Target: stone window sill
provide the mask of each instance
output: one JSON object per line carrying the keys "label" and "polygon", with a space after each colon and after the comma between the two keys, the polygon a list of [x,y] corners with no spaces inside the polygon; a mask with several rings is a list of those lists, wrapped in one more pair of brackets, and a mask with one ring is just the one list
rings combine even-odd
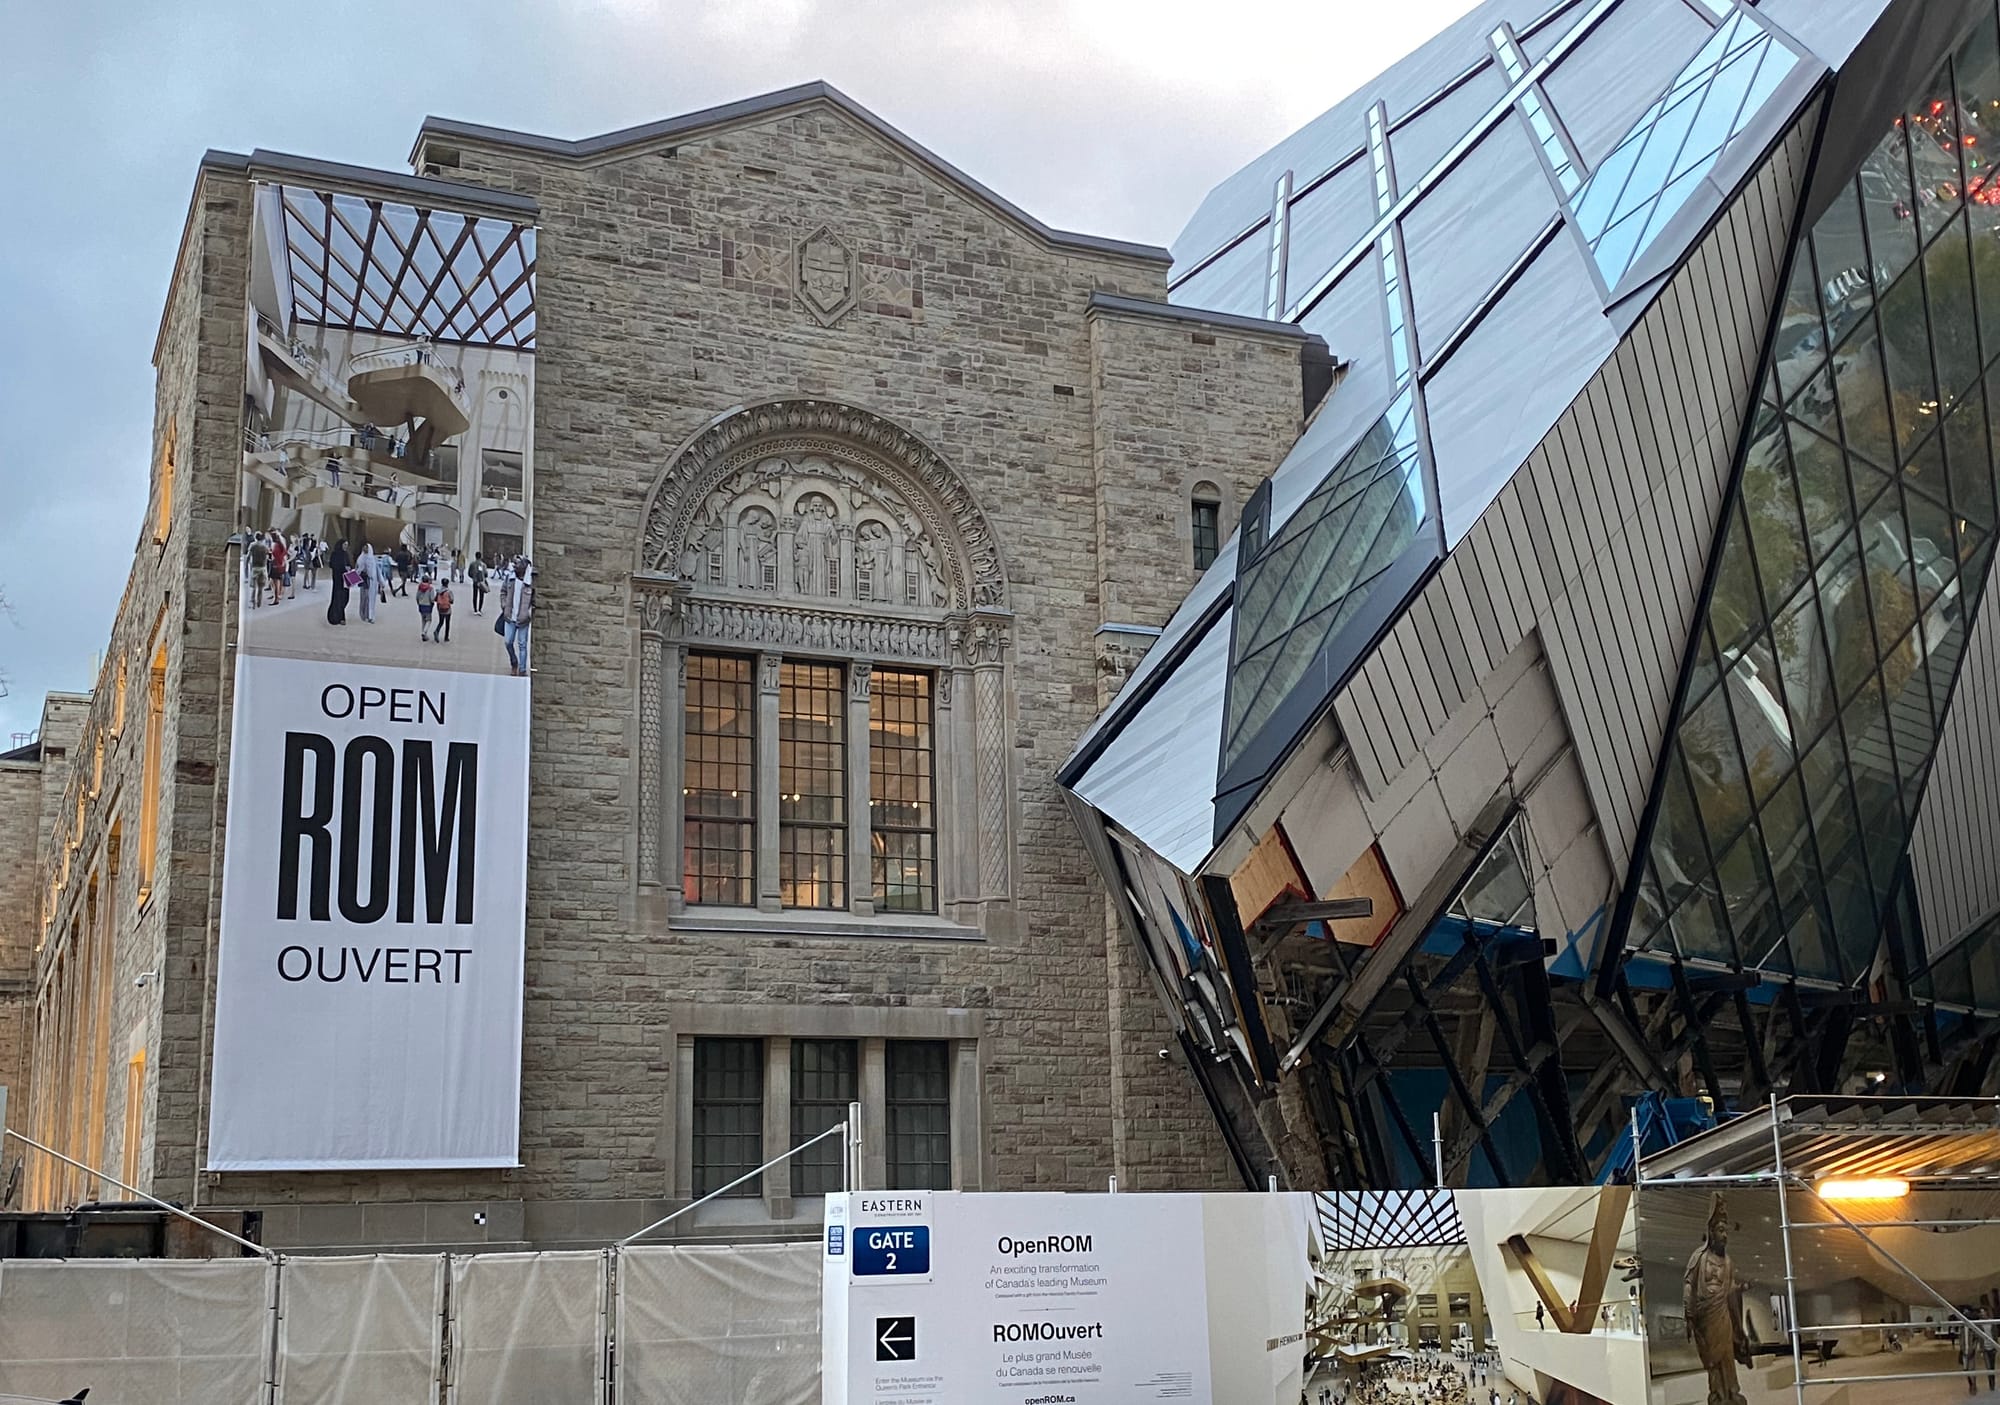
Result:
{"label": "stone window sill", "polygon": [[750,909],[692,906],[672,916],[667,923],[672,932],[758,936],[977,942],[986,940],[981,930],[935,914],[878,914],[867,916],[831,911],[782,911],[774,914]]}

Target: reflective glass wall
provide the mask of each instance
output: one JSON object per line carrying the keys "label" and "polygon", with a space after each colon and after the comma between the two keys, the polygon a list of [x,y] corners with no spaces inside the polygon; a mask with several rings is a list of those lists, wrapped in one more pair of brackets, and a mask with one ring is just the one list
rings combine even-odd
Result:
{"label": "reflective glass wall", "polygon": [[1987,154],[2000,140],[2000,34],[1991,15],[1916,95],[1799,250],[1739,490],[1728,509],[1715,593],[1699,638],[1697,665],[1666,761],[1663,801],[1633,919],[1633,947],[1817,981],[1853,983],[1872,965],[1973,608],[1984,581],[1995,529],[1994,437],[2000,408],[2000,190]]}

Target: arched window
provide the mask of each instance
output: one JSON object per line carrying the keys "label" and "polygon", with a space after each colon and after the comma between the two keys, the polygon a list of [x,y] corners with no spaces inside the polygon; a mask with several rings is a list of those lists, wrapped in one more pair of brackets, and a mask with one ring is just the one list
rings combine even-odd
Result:
{"label": "arched window", "polygon": [[778,401],[726,415],[696,437],[670,463],[648,505],[636,583],[640,657],[637,877],[641,902],[660,900],[669,919],[690,909],[897,914],[979,925],[988,906],[1010,900],[1012,803],[1005,706],[1009,619],[995,539],[954,471],[911,434],[862,410],[817,401]]}
{"label": "arched window", "polygon": [[1192,490],[1190,505],[1193,567],[1198,571],[1205,571],[1218,556],[1221,539],[1220,532],[1221,492],[1213,483],[1202,482]]}

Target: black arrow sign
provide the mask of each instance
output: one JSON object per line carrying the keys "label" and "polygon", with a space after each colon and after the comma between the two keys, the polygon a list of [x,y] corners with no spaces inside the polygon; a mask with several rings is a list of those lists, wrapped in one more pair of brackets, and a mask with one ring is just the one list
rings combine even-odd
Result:
{"label": "black arrow sign", "polygon": [[893,1362],[914,1360],[916,1352],[915,1320],[912,1315],[876,1318],[876,1360]]}

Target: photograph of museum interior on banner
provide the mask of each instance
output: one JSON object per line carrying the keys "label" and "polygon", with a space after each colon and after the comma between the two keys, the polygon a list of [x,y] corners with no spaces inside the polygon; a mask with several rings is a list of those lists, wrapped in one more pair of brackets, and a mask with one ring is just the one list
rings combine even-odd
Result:
{"label": "photograph of museum interior on banner", "polygon": [[511,1166],[517,1163],[529,715],[536,581],[532,536],[536,230],[502,216],[415,206],[374,195],[260,183],[255,190],[235,566],[240,594],[208,1163],[211,1170]]}
{"label": "photograph of museum interior on banner", "polygon": [[901,1405],[1168,1400],[1230,1405],[1717,1405],[1944,1405],[1961,1399],[2000,1400],[2000,1205],[1993,1190],[1870,1181],[1792,1181],[1783,1211],[1770,1176],[1581,1187],[1267,1194],[1073,1196],[860,1192],[830,1201],[822,1249],[825,1400]]}

